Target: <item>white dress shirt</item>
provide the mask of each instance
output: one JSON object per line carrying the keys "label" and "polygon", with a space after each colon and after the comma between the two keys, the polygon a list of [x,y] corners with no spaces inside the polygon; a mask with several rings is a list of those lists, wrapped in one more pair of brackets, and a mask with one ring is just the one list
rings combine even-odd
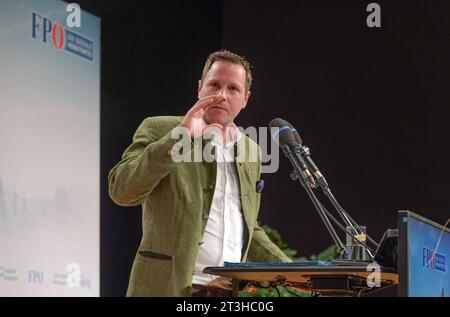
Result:
{"label": "white dress shirt", "polygon": [[230,262],[240,262],[242,254],[244,222],[243,218],[240,194],[239,180],[234,160],[234,144],[239,141],[242,136],[239,130],[234,126],[236,134],[234,140],[229,142],[224,147],[222,141],[218,138],[213,139],[210,143],[216,147],[217,173],[216,184],[209,216],[196,261],[192,284],[206,285],[218,276],[201,273],[203,269],[208,266],[222,266],[225,261]]}

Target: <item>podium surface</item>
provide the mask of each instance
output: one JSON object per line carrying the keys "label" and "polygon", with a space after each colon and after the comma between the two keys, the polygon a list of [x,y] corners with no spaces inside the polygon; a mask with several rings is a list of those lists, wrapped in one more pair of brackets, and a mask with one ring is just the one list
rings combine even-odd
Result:
{"label": "podium surface", "polygon": [[[398,275],[394,269],[377,266],[367,266],[371,263],[364,263],[364,265],[336,265],[318,266],[288,265],[278,266],[269,264],[266,266],[258,264],[253,266],[251,263],[246,263],[245,266],[234,266],[208,267],[203,270],[204,273],[231,278],[236,288],[240,281],[270,282],[273,285],[287,285],[320,293],[324,295],[351,296],[357,296],[362,292],[369,292],[392,285],[398,284]],[[367,282],[368,278],[372,280],[373,274],[378,274],[379,287],[369,287]],[[234,295],[237,295],[237,289],[234,289]]]}

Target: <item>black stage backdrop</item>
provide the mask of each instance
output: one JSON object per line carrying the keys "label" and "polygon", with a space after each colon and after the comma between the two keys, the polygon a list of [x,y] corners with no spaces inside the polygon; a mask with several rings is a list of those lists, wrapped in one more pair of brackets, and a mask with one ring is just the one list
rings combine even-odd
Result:
{"label": "black stage backdrop", "polygon": [[[449,129],[450,107],[449,81],[450,67],[449,21],[450,1],[376,1],[381,7],[381,28],[368,28],[366,22],[368,1],[218,1],[153,0],[149,1],[78,1],[81,7],[102,17],[101,171],[101,296],[123,296],[126,291],[130,269],[141,235],[141,207],[125,208],[117,206],[109,199],[107,191],[107,174],[129,144],[136,128],[145,117],[157,115],[183,115],[196,100],[196,89],[204,61],[210,52],[223,48],[232,50],[247,57],[254,66],[254,84],[249,104],[235,122],[240,126],[266,126],[273,117],[283,117],[296,127],[328,181],[338,201],[359,223],[368,227],[368,232],[378,241],[386,228],[396,228],[396,211],[402,209],[411,210],[442,224],[450,215],[450,172]],[[288,161],[281,156],[279,172],[262,176],[266,183],[261,202],[261,222],[279,230],[286,242],[305,256],[319,252],[333,243],[331,239],[303,189],[289,179],[291,169]]]}

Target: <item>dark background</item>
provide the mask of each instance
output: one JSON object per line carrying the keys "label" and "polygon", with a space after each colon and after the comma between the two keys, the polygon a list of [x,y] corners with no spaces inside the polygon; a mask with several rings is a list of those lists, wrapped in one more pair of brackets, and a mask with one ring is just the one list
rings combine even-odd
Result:
{"label": "dark background", "polygon": [[[381,28],[366,27],[367,4],[374,1],[347,0],[325,1],[206,1],[165,0],[137,1],[78,1],[81,7],[102,18],[101,119],[101,296],[123,296],[126,291],[130,269],[141,235],[141,208],[124,208],[117,206],[109,199],[107,189],[107,173],[118,161],[140,122],[147,116],[162,115],[183,115],[196,101],[196,89],[207,54],[225,48],[246,56],[253,66],[254,85],[248,106],[235,121],[238,126],[266,126],[275,116],[287,119],[296,127],[328,181],[339,202],[359,223],[368,227],[368,232],[378,241],[386,228],[396,228],[396,211],[402,209],[412,210],[441,224],[450,216],[449,120],[450,116],[450,44],[449,1],[375,1],[381,5]],[[331,239],[303,189],[289,179],[290,163],[282,156],[278,173],[264,175],[265,187],[260,210],[261,221],[279,230],[286,242],[305,256],[317,253],[332,244]]]}

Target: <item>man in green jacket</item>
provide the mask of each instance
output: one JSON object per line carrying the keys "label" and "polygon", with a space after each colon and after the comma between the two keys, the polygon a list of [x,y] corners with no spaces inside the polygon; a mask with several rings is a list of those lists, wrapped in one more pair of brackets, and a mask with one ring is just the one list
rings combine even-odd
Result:
{"label": "man in green jacket", "polygon": [[[246,105],[250,96],[251,72],[249,64],[243,57],[228,51],[218,51],[209,56],[198,84],[198,102],[182,117],[150,117],[145,119],[135,133],[132,144],[125,150],[121,160],[109,173],[109,193],[114,202],[122,206],[142,205],[142,220],[143,236],[132,267],[127,296],[192,296],[198,290],[214,283],[216,277],[202,273],[205,266],[220,266],[227,262],[285,262],[290,260],[267,236],[257,223],[262,185],[261,177],[261,156],[259,146],[238,130],[233,121]],[[203,154],[200,160],[195,159],[195,153],[205,153],[208,145],[214,160],[206,159]]]}

